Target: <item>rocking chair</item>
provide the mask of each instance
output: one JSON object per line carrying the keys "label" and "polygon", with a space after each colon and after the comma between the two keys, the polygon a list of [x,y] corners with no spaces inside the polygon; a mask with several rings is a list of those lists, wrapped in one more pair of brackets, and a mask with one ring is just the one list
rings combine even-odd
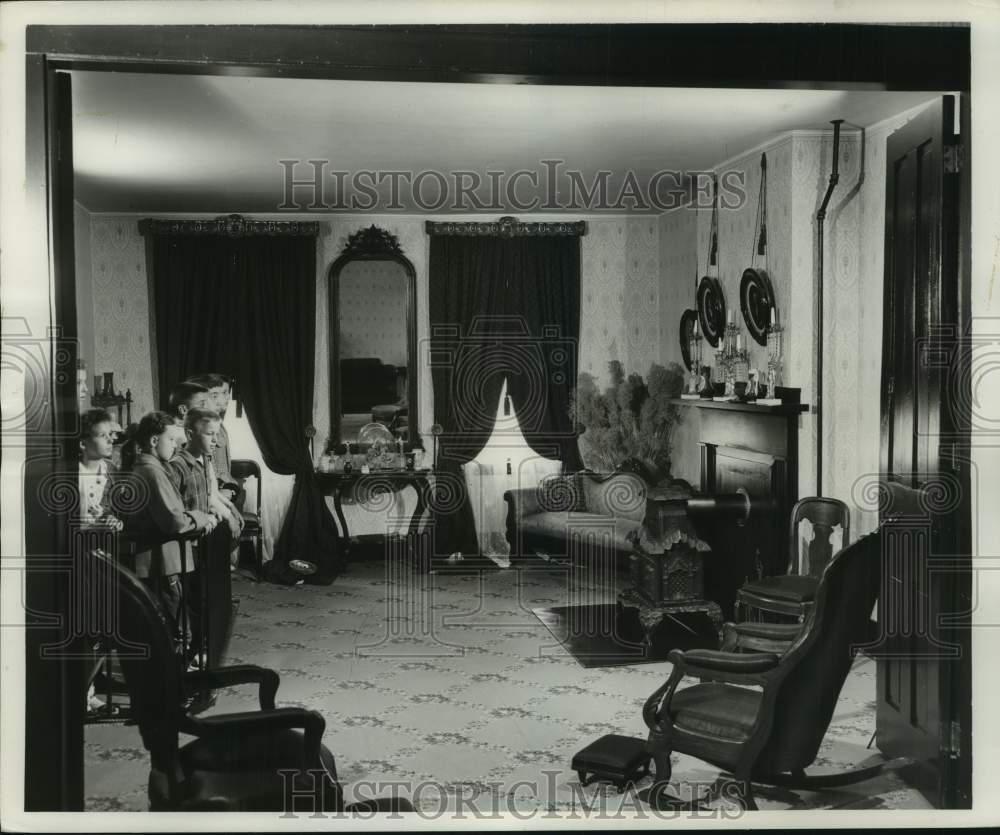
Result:
{"label": "rocking chair", "polygon": [[[805,771],[815,760],[857,648],[867,640],[868,620],[879,590],[880,533],[876,532],[841,550],[825,568],[804,625],[759,625],[766,630],[773,626],[783,633],[770,636],[790,642],[782,655],[772,652],[732,652],[700,649],[670,652],[673,671],[667,682],[648,698],[642,713],[649,730],[646,748],[652,755],[657,775],[652,788],[640,795],[656,808],[695,808],[707,798],[684,801],[668,792],[671,752],[686,753],[732,774],[716,787],[746,809],[757,809],[750,783],[814,790],[857,782],[877,775],[888,763],[832,775],[808,776]],[[678,690],[683,677],[701,678],[701,683]],[[738,650],[741,636],[730,631],[727,646]]]}

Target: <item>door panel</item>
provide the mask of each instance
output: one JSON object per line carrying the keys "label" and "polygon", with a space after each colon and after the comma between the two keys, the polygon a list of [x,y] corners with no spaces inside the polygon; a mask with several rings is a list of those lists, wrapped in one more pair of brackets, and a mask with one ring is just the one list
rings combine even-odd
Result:
{"label": "door panel", "polygon": [[944,321],[944,312],[957,310],[959,282],[954,259],[943,250],[955,246],[957,225],[955,175],[944,170],[945,147],[953,144],[953,100],[946,96],[889,137],[887,147],[886,239],[882,390],[881,475],[888,488],[888,501],[883,509],[884,541],[882,585],[879,607],[880,642],[873,653],[877,658],[877,743],[885,755],[911,757],[916,764],[910,778],[937,806],[948,805],[951,792],[941,760],[952,756],[952,679],[959,669],[951,647],[939,636],[938,617],[957,610],[950,579],[929,569],[943,555],[956,555],[955,519],[963,504],[943,505],[939,493],[953,482],[952,474],[941,472],[942,421],[944,369],[938,358],[942,348],[942,326],[958,324]]}
{"label": "door panel", "polygon": [[78,430],[78,402],[76,398],[75,369],[77,356],[73,218],[72,113],[70,75],[54,71],[42,56],[27,56],[26,74],[27,90],[44,89],[43,97],[28,96],[26,163],[28,193],[48,194],[45,211],[32,216],[32,225],[48,229],[49,294],[52,324],[61,326],[57,336],[45,342],[49,360],[38,369],[36,383],[49,406],[24,430],[27,449],[24,471],[25,608],[28,627],[25,631],[25,728],[24,801],[26,811],[70,811],[83,809],[83,725],[86,689],[82,665],[60,649],[67,636],[72,588],[69,513],[64,500],[53,502],[54,491],[76,483],[78,469],[75,437]]}

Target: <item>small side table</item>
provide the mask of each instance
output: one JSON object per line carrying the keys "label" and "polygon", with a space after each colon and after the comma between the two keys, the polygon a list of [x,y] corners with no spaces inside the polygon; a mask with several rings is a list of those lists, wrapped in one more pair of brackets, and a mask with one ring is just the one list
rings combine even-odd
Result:
{"label": "small side table", "polygon": [[410,518],[407,534],[411,555],[420,529],[420,525],[428,509],[433,475],[432,470],[382,470],[362,474],[358,470],[350,473],[336,472],[315,472],[315,482],[322,492],[333,497],[335,514],[344,540],[345,554],[349,559],[350,534],[343,511],[341,497],[345,491],[354,491],[368,497],[388,492],[397,493],[408,486],[413,486],[417,494],[417,501]]}

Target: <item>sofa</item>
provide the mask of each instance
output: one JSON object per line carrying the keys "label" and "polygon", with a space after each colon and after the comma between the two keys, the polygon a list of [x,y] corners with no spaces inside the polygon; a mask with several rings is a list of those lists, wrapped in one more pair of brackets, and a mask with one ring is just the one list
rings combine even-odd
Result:
{"label": "sofa", "polygon": [[604,475],[584,471],[573,474],[546,477],[538,487],[507,490],[503,498],[507,505],[506,529],[512,560],[537,555],[559,559],[572,559],[582,553],[598,553],[626,566],[633,547],[630,536],[641,529],[646,512],[647,484],[639,475],[627,472]]}

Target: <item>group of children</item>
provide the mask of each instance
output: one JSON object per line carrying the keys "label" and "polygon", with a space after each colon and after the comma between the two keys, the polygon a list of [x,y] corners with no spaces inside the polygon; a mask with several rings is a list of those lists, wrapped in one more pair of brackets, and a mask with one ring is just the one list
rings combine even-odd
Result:
{"label": "group of children", "polygon": [[[190,579],[204,560],[223,558],[213,546],[210,553],[198,553],[205,536],[224,524],[232,538],[227,542],[230,564],[235,568],[243,523],[242,508],[244,493],[241,484],[230,474],[229,439],[222,422],[230,400],[230,379],[220,374],[202,374],[177,385],[171,392],[168,410],[147,413],[131,431],[122,467],[132,475],[116,473],[111,463],[116,433],[121,431],[109,413],[100,409],[89,410],[81,418],[79,492],[81,525],[124,533],[134,545],[134,571],[160,602],[174,627],[178,640],[191,646],[191,623],[197,629],[199,614],[183,604],[191,598]],[[142,497],[127,513],[115,507],[112,485],[116,478],[134,478],[132,494]],[[193,657],[195,666],[205,659]]]}

